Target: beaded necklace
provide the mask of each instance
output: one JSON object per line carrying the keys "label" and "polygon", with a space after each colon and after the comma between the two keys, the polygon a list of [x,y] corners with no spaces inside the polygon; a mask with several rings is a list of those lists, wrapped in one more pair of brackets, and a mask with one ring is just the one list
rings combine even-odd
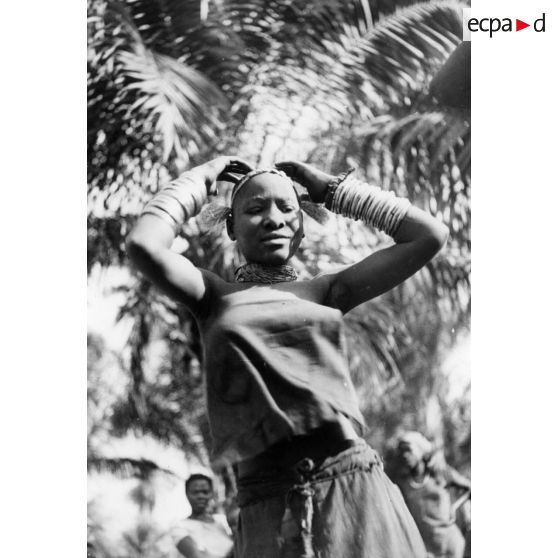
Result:
{"label": "beaded necklace", "polygon": [[235,282],[250,282],[270,284],[282,282],[288,282],[297,280],[298,276],[296,270],[291,266],[286,264],[280,265],[267,265],[256,263],[248,263],[238,268],[235,272]]}

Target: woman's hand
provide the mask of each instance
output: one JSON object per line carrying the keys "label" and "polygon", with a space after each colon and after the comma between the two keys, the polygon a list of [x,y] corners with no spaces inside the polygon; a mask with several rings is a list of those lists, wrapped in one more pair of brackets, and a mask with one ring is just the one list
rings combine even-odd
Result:
{"label": "woman's hand", "polygon": [[206,185],[208,195],[215,195],[217,192],[215,184],[217,180],[225,179],[228,173],[245,174],[252,170],[252,166],[248,163],[240,158],[229,156],[220,156],[194,168],[189,171],[199,177]]}
{"label": "woman's hand", "polygon": [[327,185],[335,176],[328,174],[313,167],[307,164],[295,161],[283,161],[276,164],[276,168],[286,173],[289,177],[297,182],[307,189],[309,195],[312,201],[316,203],[323,203],[327,190]]}

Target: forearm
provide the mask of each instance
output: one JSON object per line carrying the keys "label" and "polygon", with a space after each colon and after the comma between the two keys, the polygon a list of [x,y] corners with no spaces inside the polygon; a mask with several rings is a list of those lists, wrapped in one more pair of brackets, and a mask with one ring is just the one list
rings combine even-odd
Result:
{"label": "forearm", "polygon": [[325,202],[327,207],[335,212],[367,223],[384,232],[393,238],[397,244],[413,243],[420,251],[431,257],[439,251],[447,240],[448,230],[444,224],[424,211],[414,206],[405,198],[398,197],[392,192],[383,190],[376,186],[360,181],[345,173],[338,179],[332,181]]}
{"label": "forearm", "polygon": [[127,251],[131,261],[145,276],[168,295],[186,305],[194,314],[205,309],[204,300],[210,290],[209,283],[214,279],[213,275],[194,266],[190,261],[171,249],[173,240],[185,221],[199,212],[210,194],[215,193],[215,184],[225,171],[236,173],[245,173],[251,169],[248,163],[236,158],[221,156],[188,171],[166,186],[147,204],[139,219],[127,238]]}
{"label": "forearm", "polygon": [[161,188],[159,192],[146,204],[138,221],[130,235],[131,242],[169,248],[175,236],[185,221],[199,212],[206,201],[208,196],[208,189],[206,185],[206,177],[202,167],[197,167],[183,173],[177,178]]}
{"label": "forearm", "polygon": [[126,242],[127,252],[132,262],[150,279],[158,278],[162,264],[160,260],[171,247],[176,235],[186,221],[197,214],[207,200],[209,189],[213,181],[207,170],[207,163],[185,172],[165,186],[146,204],[138,220],[128,236]]}
{"label": "forearm", "polygon": [[192,311],[196,310],[204,295],[206,286],[201,273],[190,261],[173,251],[171,247],[177,232],[188,218],[194,216],[207,197],[205,184],[200,172],[193,169],[161,189],[147,205],[126,240],[127,253],[134,266],[148,279],[169,296],[186,304]]}
{"label": "forearm", "polygon": [[407,199],[397,197],[392,193],[359,181],[349,180],[346,185],[342,182],[331,197],[330,206],[332,210],[343,215],[364,221],[392,237],[396,244],[375,252],[360,262],[340,272],[333,277],[332,286],[329,296],[330,303],[344,312],[391,289],[411,276],[432,259],[443,246],[447,237],[447,227],[427,213],[411,205]]}
{"label": "forearm", "polygon": [[[132,231],[128,240],[130,245],[141,248],[158,249],[170,248],[174,237],[185,221],[199,213],[209,196],[216,193],[215,183],[228,172],[239,173],[243,174],[251,170],[250,165],[241,159],[225,156],[221,156],[189,170],[182,174],[168,185],[163,187],[146,206],[136,226]],[[156,225],[154,219],[143,218],[149,216],[154,216],[167,226]]]}

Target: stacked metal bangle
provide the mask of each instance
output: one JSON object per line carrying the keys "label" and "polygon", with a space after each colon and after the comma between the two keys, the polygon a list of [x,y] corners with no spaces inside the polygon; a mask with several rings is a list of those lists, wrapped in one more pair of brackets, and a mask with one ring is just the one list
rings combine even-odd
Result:
{"label": "stacked metal bangle", "polygon": [[162,219],[170,225],[176,234],[184,222],[189,218],[197,215],[207,200],[207,191],[203,181],[196,179],[186,172],[163,188],[146,205],[141,215],[149,214],[154,215]]}
{"label": "stacked metal bangle", "polygon": [[391,236],[395,234],[408,210],[410,203],[407,199],[396,197],[394,193],[366,183],[352,177],[345,173],[341,180],[335,185],[333,180],[326,196],[326,207],[333,212],[358,220],[362,220]]}
{"label": "stacked metal bangle", "polygon": [[357,169],[353,167],[335,177],[328,183],[324,201],[324,204],[327,209],[331,210],[331,205],[333,196],[339,185],[342,182],[351,174]]}

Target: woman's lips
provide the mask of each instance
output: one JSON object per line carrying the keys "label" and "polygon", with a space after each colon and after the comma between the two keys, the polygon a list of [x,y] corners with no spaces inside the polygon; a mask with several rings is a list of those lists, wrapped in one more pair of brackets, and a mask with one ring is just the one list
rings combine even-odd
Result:
{"label": "woman's lips", "polygon": [[290,243],[290,239],[283,237],[272,237],[274,238],[261,239],[260,244],[267,248],[274,249],[282,248]]}
{"label": "woman's lips", "polygon": [[262,237],[261,236],[261,241],[266,242],[271,241],[286,240],[290,240],[290,237],[283,235],[267,235]]}

